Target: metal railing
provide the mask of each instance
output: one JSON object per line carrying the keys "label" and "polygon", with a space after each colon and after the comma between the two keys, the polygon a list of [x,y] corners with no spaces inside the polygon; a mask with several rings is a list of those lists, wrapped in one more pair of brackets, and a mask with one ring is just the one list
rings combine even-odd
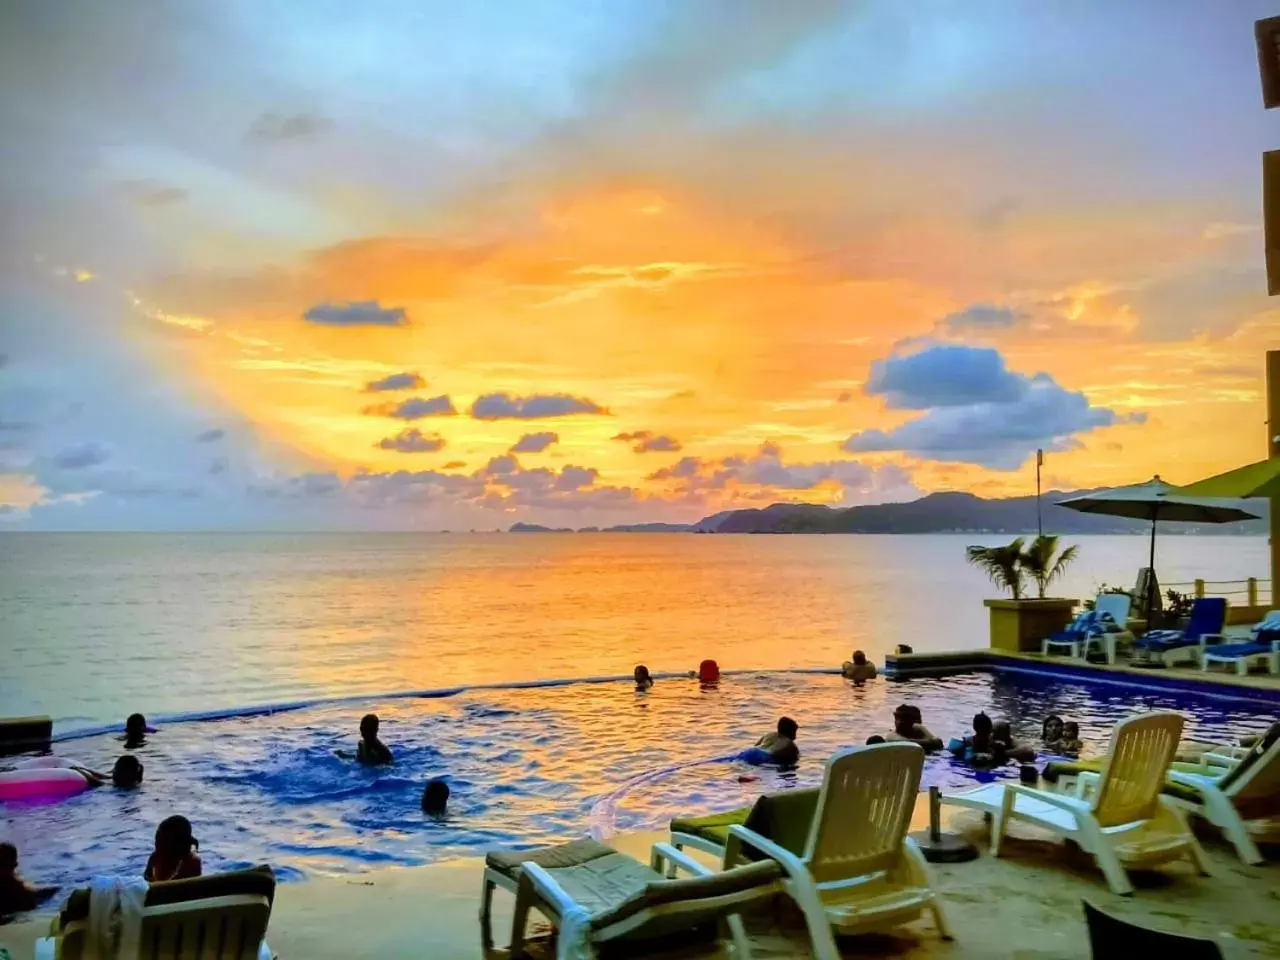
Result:
{"label": "metal railing", "polygon": [[1260,578],[1249,578],[1241,580],[1212,581],[1203,579],[1185,582],[1171,582],[1162,585],[1166,589],[1174,589],[1181,593],[1191,593],[1195,598],[1208,597],[1224,597],[1236,605],[1244,605],[1252,607],[1273,605],[1273,585],[1271,580]]}

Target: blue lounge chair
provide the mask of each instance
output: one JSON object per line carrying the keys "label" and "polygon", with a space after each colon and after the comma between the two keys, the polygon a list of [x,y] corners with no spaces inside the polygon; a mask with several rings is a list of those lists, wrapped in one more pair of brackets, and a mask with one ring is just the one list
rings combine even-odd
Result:
{"label": "blue lounge chair", "polygon": [[1220,643],[1224,639],[1222,634],[1228,606],[1227,599],[1219,597],[1201,597],[1194,601],[1186,631],[1172,630],[1157,630],[1149,631],[1134,642],[1134,649],[1142,651],[1148,659],[1162,660],[1167,666],[1186,660],[1194,663],[1207,645]]}
{"label": "blue lounge chair", "polygon": [[1048,656],[1052,648],[1059,647],[1068,648],[1071,657],[1078,658],[1089,637],[1101,632],[1102,627],[1097,613],[1093,609],[1080,612],[1067,627],[1042,640],[1042,655]]}
{"label": "blue lounge chair", "polygon": [[1252,628],[1253,637],[1250,641],[1218,644],[1205,650],[1201,657],[1202,670],[1208,670],[1210,663],[1233,665],[1238,675],[1246,675],[1252,666],[1259,663],[1265,664],[1272,675],[1280,674],[1280,609],[1268,613],[1262,622]]}

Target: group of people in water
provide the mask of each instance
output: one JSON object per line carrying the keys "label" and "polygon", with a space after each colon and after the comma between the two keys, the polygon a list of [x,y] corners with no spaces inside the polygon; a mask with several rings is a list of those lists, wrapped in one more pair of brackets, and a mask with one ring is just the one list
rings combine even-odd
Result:
{"label": "group of people in water", "polygon": [[[202,866],[191,824],[186,817],[175,815],[164,819],[156,830],[153,849],[144,868],[144,879],[149,882],[160,882],[201,876]],[[30,758],[17,764],[14,769],[22,771],[58,770],[74,772],[84,778],[85,787],[98,787],[109,783],[117,789],[134,789],[142,784],[144,772],[143,764],[134,753],[126,753],[117,759],[110,775],[97,772],[70,759],[50,756]],[[54,896],[60,888],[35,886],[24,880],[19,870],[19,853],[14,843],[0,843],[0,918],[33,909]],[[124,749],[131,751],[146,746],[146,735],[152,731],[142,714],[133,714],[127,720],[123,737]]]}
{"label": "group of people in water", "polygon": [[[361,719],[359,727],[360,737],[354,752],[336,751],[337,756],[344,759],[354,759],[357,763],[367,766],[380,766],[394,764],[394,757],[391,751],[379,738],[380,720],[376,714],[367,714]],[[425,784],[421,799],[422,811],[431,816],[441,816],[446,812],[450,793],[449,783],[439,778],[432,778]]]}
{"label": "group of people in water", "polygon": [[[956,757],[976,767],[989,768],[1012,762],[1026,763],[1036,758],[1037,747],[1015,740],[1008,720],[993,720],[983,711],[973,717],[972,733],[945,743],[925,725],[920,708],[905,702],[894,709],[892,730],[867,738],[867,744],[901,741],[916,743],[929,752],[946,749]],[[170,816],[157,827],[154,849],[146,864],[144,876],[148,882],[162,882],[201,876],[202,867],[191,823],[183,816]],[[12,844],[0,843],[0,916],[32,909],[55,894],[58,888],[31,886],[18,873],[18,851]],[[736,757],[751,764],[770,764],[786,770],[799,763],[798,722],[784,715],[773,729]],[[40,757],[21,762],[18,769],[56,767],[74,771],[85,778],[86,786],[100,786],[109,782],[118,789],[133,789],[143,782],[144,766],[134,753],[125,753],[115,763],[109,776],[63,758]],[[354,751],[336,751],[336,755],[369,767],[394,764],[393,751],[379,738],[380,720],[376,714],[364,715],[359,724],[360,737]],[[1042,723],[1042,750],[1059,755],[1076,756],[1082,748],[1078,725],[1053,714]],[[425,784],[421,799],[422,812],[434,817],[445,814],[451,793],[447,781],[434,777]],[[859,649],[842,665],[841,674],[858,686],[877,676],[876,668]],[[132,714],[125,723],[124,748],[130,752],[145,745],[147,733],[154,732],[141,714]],[[721,676],[716,661],[706,660],[693,675],[705,686],[715,685]],[[637,665],[633,671],[636,693],[647,693],[655,682],[647,666]]]}
{"label": "group of people in water", "polygon": [[[202,876],[202,865],[191,823],[185,816],[175,815],[164,819],[157,828],[153,850],[145,866],[144,879],[150,883],[186,879]],[[98,772],[69,758],[46,756],[29,758],[14,764],[14,770],[30,772],[53,770],[73,772],[84,779],[84,788],[104,786],[109,783],[117,789],[137,789],[143,782],[144,766],[135,754],[128,752],[117,759],[110,774]],[[19,855],[15,844],[0,842],[0,918],[34,909],[55,895],[59,888],[36,886],[24,881],[19,870]],[[394,764],[393,752],[379,739],[380,720],[375,714],[368,714],[360,721],[360,738],[353,753],[338,751],[337,756],[369,766]],[[445,815],[451,791],[445,780],[433,777],[425,785],[421,799],[422,812],[434,817]],[[147,733],[154,733],[141,713],[128,717],[122,738],[125,750],[132,751],[145,746]]]}

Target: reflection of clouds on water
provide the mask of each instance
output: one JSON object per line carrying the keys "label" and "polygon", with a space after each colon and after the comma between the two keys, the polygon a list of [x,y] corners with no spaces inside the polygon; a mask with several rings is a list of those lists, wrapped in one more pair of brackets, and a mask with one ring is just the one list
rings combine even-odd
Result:
{"label": "reflection of clouds on water", "polygon": [[[973,675],[892,683],[881,679],[857,688],[834,676],[772,674],[728,677],[714,690],[702,690],[694,680],[662,680],[638,703],[629,682],[509,691],[478,691],[447,698],[346,704],[210,722],[168,725],[138,752],[146,766],[146,782],[140,791],[96,790],[39,810],[4,810],[0,837],[19,843],[25,872],[43,882],[80,881],[95,873],[141,873],[159,820],[176,812],[190,817],[208,870],[270,862],[290,878],[302,871],[349,873],[387,864],[411,864],[480,853],[491,846],[548,843],[585,834],[601,799],[611,800],[610,816],[617,829],[663,828],[671,817],[748,806],[759,793],[819,784],[827,755],[889,729],[893,708],[904,701],[919,705],[927,724],[942,738],[964,734],[978,710],[1012,719],[1017,736],[1036,744],[1042,717],[1051,712],[1079,722],[1089,753],[1102,750],[1114,721],[1139,709],[1169,707],[1191,711],[1190,735],[1216,740],[1263,727],[1272,717],[1227,700],[1192,700],[1119,687],[1072,685],[1030,676]],[[791,772],[727,761],[670,769],[690,761],[735,754],[772,729],[784,713],[798,721],[801,763]],[[334,756],[335,749],[355,750],[359,718],[370,710],[382,717],[381,737],[397,757],[394,766],[369,768]],[[106,735],[69,743],[60,751],[98,768],[109,768],[121,745]],[[945,754],[927,760],[924,785],[958,786],[973,782],[974,772]],[[422,786],[433,776],[447,780],[451,793],[447,816],[437,820],[420,812]],[[1016,777],[1012,764],[984,777]]]}

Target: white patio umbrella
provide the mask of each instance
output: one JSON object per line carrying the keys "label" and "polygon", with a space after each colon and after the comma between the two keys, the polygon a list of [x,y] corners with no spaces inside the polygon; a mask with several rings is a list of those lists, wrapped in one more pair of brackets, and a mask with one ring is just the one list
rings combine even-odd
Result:
{"label": "white patio umbrella", "polygon": [[[1082,512],[1149,520],[1151,525],[1149,566],[1154,573],[1156,531],[1158,520],[1217,524],[1257,518],[1255,514],[1243,510],[1230,501],[1217,498],[1183,496],[1178,494],[1178,488],[1162,481],[1157,474],[1151,481],[1120,487],[1059,501],[1058,505]],[[1145,602],[1145,615],[1149,625],[1153,600],[1149,589]]]}

